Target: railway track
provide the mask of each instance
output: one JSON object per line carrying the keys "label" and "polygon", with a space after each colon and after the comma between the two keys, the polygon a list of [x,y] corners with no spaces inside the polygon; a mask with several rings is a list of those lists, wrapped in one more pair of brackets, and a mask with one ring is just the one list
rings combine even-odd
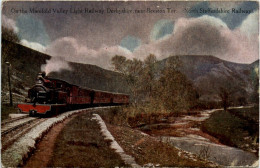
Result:
{"label": "railway track", "polygon": [[9,123],[11,123],[18,120],[29,117],[30,116],[26,115],[24,116],[18,117],[5,120],[2,122],[1,123],[1,128],[3,128],[3,126]]}
{"label": "railway track", "polygon": [[35,120],[36,120],[38,119],[33,117],[29,117],[25,116],[27,117],[23,117],[9,121],[6,123],[2,123],[1,126],[1,136],[5,135],[12,131],[14,131],[14,130],[23,126],[30,123]]}
{"label": "railway track", "polygon": [[21,137],[28,132],[37,125],[46,120],[46,118],[35,118],[27,116],[20,117],[13,120],[10,120],[6,122],[1,124],[2,128],[1,130],[2,148],[2,152],[4,151],[17,140]]}

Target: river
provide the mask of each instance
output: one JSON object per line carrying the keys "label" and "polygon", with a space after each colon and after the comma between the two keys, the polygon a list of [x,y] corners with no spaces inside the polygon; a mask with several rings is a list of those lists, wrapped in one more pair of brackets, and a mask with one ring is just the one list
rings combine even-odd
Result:
{"label": "river", "polygon": [[[192,116],[186,116],[180,117],[172,124],[169,125],[178,131],[183,133],[181,136],[166,136],[160,135],[159,139],[185,151],[195,154],[200,157],[216,163],[223,166],[249,166],[258,167],[258,158],[255,154],[236,148],[227,146],[213,141],[205,136],[201,136],[197,132],[202,132],[199,128],[189,127],[184,126],[192,122],[201,122],[209,118],[212,113],[222,109],[213,109],[211,110],[200,111],[200,115]],[[245,107],[242,106],[238,107],[230,107],[233,108],[250,108],[250,106]]]}

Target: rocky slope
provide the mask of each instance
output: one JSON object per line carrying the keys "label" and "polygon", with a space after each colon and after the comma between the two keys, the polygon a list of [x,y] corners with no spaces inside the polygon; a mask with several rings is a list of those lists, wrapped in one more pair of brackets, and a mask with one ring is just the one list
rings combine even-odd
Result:
{"label": "rocky slope", "polygon": [[[189,78],[197,89],[200,95],[200,100],[209,101],[221,101],[218,95],[220,87],[222,87],[229,91],[232,97],[233,102],[236,102],[238,98],[245,97],[249,102],[251,97],[255,90],[254,90],[256,79],[255,67],[258,67],[260,61],[256,61],[251,64],[242,64],[234,63],[222,60],[218,58],[211,56],[195,56],[189,55],[187,56],[179,56],[182,63],[181,71]],[[166,59],[162,61],[162,65],[168,60]],[[173,57],[167,58],[172,59]]]}

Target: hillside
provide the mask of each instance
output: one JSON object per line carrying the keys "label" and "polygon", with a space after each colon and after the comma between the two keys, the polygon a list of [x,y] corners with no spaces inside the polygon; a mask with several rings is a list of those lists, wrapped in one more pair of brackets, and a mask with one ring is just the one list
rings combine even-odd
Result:
{"label": "hillside", "polygon": [[[35,51],[31,49],[15,43],[7,41],[3,39],[2,42],[2,65],[1,63],[2,71],[2,103],[10,102],[9,101],[8,83],[7,76],[7,66],[5,63],[7,61],[11,63],[11,79],[14,102],[23,102],[27,94],[28,89],[33,86],[38,73],[41,72],[41,65],[46,64],[46,60],[52,58],[48,55]],[[122,76],[118,73],[111,71],[103,69],[97,66],[70,62],[70,66],[72,67],[72,71],[64,70],[58,73],[50,73],[50,76],[64,80],[70,83],[86,87],[100,90],[104,90],[114,92],[120,92],[127,93],[127,87],[121,87],[126,85]]]}
{"label": "hillside", "polygon": [[[254,82],[256,79],[256,75],[254,71],[254,68],[259,65],[259,61],[255,61],[254,63],[250,64],[242,64],[234,63],[222,60],[218,58],[211,56],[196,56],[188,55],[186,56],[181,56],[179,57],[182,63],[181,70],[192,82],[198,91],[200,96],[200,100],[207,101],[219,101],[220,99],[218,95],[219,93],[219,88],[222,87],[230,91],[232,97],[232,101],[236,102],[238,98],[244,97],[250,100],[250,96],[254,93]],[[166,59],[162,61],[162,65],[168,60]],[[167,59],[173,59],[171,57]]]}

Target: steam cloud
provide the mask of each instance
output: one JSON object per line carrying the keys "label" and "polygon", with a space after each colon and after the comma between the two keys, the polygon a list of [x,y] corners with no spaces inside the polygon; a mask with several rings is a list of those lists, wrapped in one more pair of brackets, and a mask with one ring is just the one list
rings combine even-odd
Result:
{"label": "steam cloud", "polygon": [[47,63],[41,66],[41,71],[45,71],[47,76],[50,72],[60,72],[62,70],[72,70],[72,69],[68,63],[68,62],[63,59],[65,58],[59,57],[53,57],[49,60],[46,60]]}

